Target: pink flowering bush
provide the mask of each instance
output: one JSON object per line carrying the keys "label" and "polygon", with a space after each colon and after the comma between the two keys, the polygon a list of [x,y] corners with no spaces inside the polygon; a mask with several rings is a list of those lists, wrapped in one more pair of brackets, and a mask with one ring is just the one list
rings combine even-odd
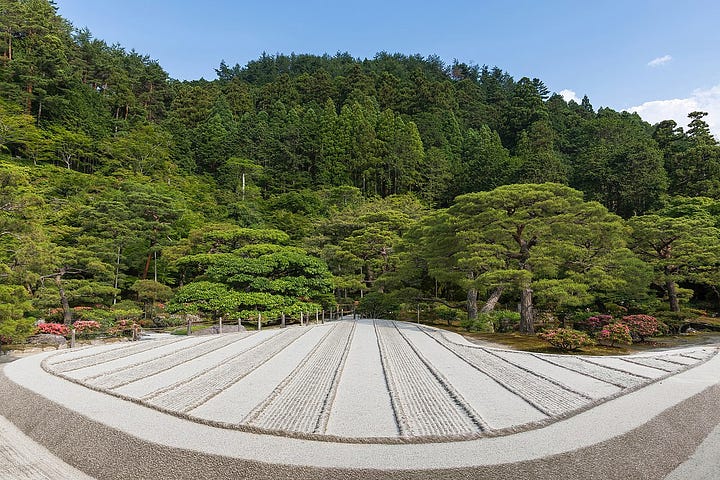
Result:
{"label": "pink flowering bush", "polygon": [[83,336],[89,336],[96,333],[100,330],[101,326],[98,321],[88,320],[77,320],[73,325],[75,329],[77,334]]}
{"label": "pink flowering bush", "polygon": [[629,327],[630,334],[632,338],[644,342],[646,337],[651,336],[658,333],[660,325],[659,321],[654,316],[639,314],[637,315],[630,315],[622,317],[622,322]]}
{"label": "pink flowering bush", "polygon": [[583,332],[574,329],[558,328],[556,329],[552,329],[538,334],[539,337],[554,347],[566,351],[573,351],[585,346],[592,345],[595,343],[590,336]]}
{"label": "pink flowering bush", "polygon": [[66,336],[69,334],[69,327],[66,325],[58,323],[42,323],[37,326],[37,334],[50,334]]}
{"label": "pink flowering bush", "polygon": [[117,321],[113,326],[108,329],[108,334],[117,336],[128,335],[136,334],[141,330],[141,325],[135,321],[130,319],[124,319],[124,318]]}
{"label": "pink flowering bush", "polygon": [[602,343],[612,347],[618,344],[632,344],[632,338],[630,334],[630,329],[626,324],[619,322],[615,322],[605,326],[597,335],[597,339]]}
{"label": "pink flowering bush", "polygon": [[588,318],[585,320],[585,324],[590,332],[598,332],[604,328],[607,325],[613,322],[613,316],[605,314],[600,314]]}

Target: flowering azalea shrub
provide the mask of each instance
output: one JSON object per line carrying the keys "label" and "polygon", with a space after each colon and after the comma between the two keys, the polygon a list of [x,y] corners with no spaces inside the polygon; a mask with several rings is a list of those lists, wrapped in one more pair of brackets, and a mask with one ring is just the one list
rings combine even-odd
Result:
{"label": "flowering azalea shrub", "polygon": [[608,324],[613,322],[613,316],[605,314],[600,314],[589,317],[585,321],[585,325],[587,329],[591,332],[596,333],[602,330]]}
{"label": "flowering azalea shrub", "polygon": [[131,319],[126,319],[124,318],[117,321],[112,327],[108,328],[108,334],[118,336],[132,336],[134,332],[136,336],[140,330],[142,326],[137,322]]}
{"label": "flowering azalea shrub", "polygon": [[69,327],[66,325],[58,323],[42,323],[37,326],[37,333],[42,334],[50,334],[66,336],[69,334]]}
{"label": "flowering azalea shrub", "polygon": [[81,336],[89,336],[96,333],[100,330],[101,326],[99,322],[91,320],[77,320],[73,325],[75,329],[77,334]]}
{"label": "flowering azalea shrub", "polygon": [[630,334],[634,340],[635,339],[644,342],[646,337],[651,336],[659,332],[660,323],[654,316],[639,314],[637,315],[630,315],[622,317],[622,322],[629,327]]}
{"label": "flowering azalea shrub", "polygon": [[619,322],[615,322],[607,325],[597,334],[597,339],[602,343],[612,347],[618,344],[632,344],[632,338],[630,334],[630,329],[626,324]]}
{"label": "flowering azalea shrub", "polygon": [[585,346],[593,345],[595,343],[589,335],[583,332],[574,329],[559,328],[553,329],[538,334],[539,337],[549,343],[554,347],[566,351],[573,351]]}

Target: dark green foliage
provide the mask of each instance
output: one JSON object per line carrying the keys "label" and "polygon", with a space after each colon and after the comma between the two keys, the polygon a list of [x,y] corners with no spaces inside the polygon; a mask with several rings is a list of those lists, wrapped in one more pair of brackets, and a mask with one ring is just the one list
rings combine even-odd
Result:
{"label": "dark green foliage", "polygon": [[[526,299],[522,324],[528,329],[535,308],[569,318],[575,309],[630,309],[633,314],[653,307],[666,294],[674,311],[681,301],[698,298],[720,300],[716,229],[720,224],[720,147],[710,133],[704,112],[690,112],[686,132],[670,120],[651,127],[636,115],[603,108],[596,111],[586,96],[579,104],[551,93],[539,78],[514,78],[499,68],[455,62],[447,66],[437,57],[380,52],[371,59],[355,59],[349,55],[265,54],[243,66],[220,63],[216,80],[175,81],[151,58],[95,38],[86,30],[76,30],[57,14],[54,2],[43,0],[0,0],[0,285],[18,293],[12,320],[42,317],[59,309],[68,322],[75,308],[138,301],[154,313],[173,287],[172,310],[201,310],[210,316],[293,311],[333,303],[332,292],[344,302],[363,299],[363,312],[389,316],[422,303],[453,311],[465,306],[472,318],[489,318],[480,306],[515,309],[519,297]],[[658,255],[657,242],[672,241],[672,255]]]}

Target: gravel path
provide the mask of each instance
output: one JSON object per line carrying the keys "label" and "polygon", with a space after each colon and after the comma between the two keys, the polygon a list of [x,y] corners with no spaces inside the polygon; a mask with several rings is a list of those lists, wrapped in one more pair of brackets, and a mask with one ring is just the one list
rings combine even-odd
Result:
{"label": "gravel path", "polygon": [[469,366],[466,362],[429,336],[420,328],[408,325],[400,327],[406,337],[418,350],[425,352],[427,356],[433,359],[433,364],[458,391],[477,412],[481,412],[485,421],[490,429],[498,429],[514,427],[519,424],[525,424],[545,420],[547,416],[520,397],[516,395],[487,375]]}
{"label": "gravel path", "polygon": [[137,363],[120,369],[87,377],[83,377],[82,380],[92,386],[107,389],[114,389],[159,373],[187,362],[197,359],[214,351],[228,346],[244,338],[245,334],[231,334],[214,337],[188,348],[182,349],[149,361]]}
{"label": "gravel path", "polygon": [[[203,420],[218,421],[231,425],[240,425],[247,415],[258,405],[266,400],[280,383],[287,378],[299,363],[311,352],[327,333],[332,326],[328,324],[317,327],[289,327],[289,331],[295,330],[303,334],[267,361],[253,370],[239,381],[219,393],[188,413],[192,416]],[[284,330],[274,330],[273,335],[278,334]]]}
{"label": "gravel path", "polygon": [[48,364],[56,373],[63,373],[87,367],[99,365],[111,361],[116,360],[121,357],[134,355],[139,353],[157,348],[162,345],[169,345],[182,339],[180,338],[175,338],[154,342],[147,341],[114,346],[107,351],[99,353],[93,348],[81,355],[65,353],[53,358]]}

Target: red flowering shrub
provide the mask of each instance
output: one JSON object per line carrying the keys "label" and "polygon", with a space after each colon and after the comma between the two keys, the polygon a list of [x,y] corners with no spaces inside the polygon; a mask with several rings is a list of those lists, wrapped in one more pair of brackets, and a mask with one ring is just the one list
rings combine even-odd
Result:
{"label": "red flowering shrub", "polygon": [[67,325],[56,323],[42,323],[37,326],[37,333],[42,334],[50,334],[66,336],[69,334],[69,328]]}
{"label": "red flowering shrub", "polygon": [[660,323],[654,316],[639,314],[637,315],[630,315],[622,317],[622,322],[629,327],[630,335],[635,339],[644,342],[646,337],[654,335],[659,331]]}
{"label": "red flowering shrub", "polygon": [[610,346],[620,343],[627,344],[632,344],[632,339],[629,327],[625,324],[620,322],[617,322],[606,325],[597,335],[597,339],[601,342]]}
{"label": "red flowering shrub", "polygon": [[594,341],[585,333],[577,330],[561,328],[549,330],[539,334],[537,335],[554,347],[566,351],[572,351],[587,345],[593,345]]}

